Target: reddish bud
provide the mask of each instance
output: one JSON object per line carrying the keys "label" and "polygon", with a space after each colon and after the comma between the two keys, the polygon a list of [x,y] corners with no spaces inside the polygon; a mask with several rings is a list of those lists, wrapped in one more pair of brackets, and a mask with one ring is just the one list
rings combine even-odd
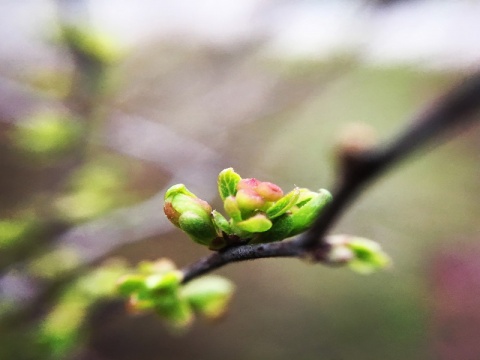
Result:
{"label": "reddish bud", "polygon": [[237,186],[237,190],[243,189],[247,189],[256,190],[256,189],[261,182],[255,178],[245,178],[247,179],[242,179],[238,182]]}
{"label": "reddish bud", "polygon": [[283,193],[282,189],[278,186],[272,183],[268,182],[261,182],[257,187],[256,192],[261,196],[267,201],[276,201],[283,197]]}
{"label": "reddish bud", "polygon": [[260,209],[264,206],[265,200],[257,193],[253,190],[247,188],[243,189],[239,189],[236,195],[236,200],[240,209],[242,210],[251,211],[255,210]]}
{"label": "reddish bud", "polygon": [[266,201],[277,201],[283,196],[283,192],[281,188],[273,183],[260,181],[255,178],[250,178],[246,179],[241,179],[237,185],[237,190],[246,190],[250,192],[254,192]]}
{"label": "reddish bud", "polygon": [[179,218],[181,214],[177,211],[174,208],[171,202],[165,202],[164,207],[164,212],[169,221],[173,223],[175,226],[179,227],[178,218]]}

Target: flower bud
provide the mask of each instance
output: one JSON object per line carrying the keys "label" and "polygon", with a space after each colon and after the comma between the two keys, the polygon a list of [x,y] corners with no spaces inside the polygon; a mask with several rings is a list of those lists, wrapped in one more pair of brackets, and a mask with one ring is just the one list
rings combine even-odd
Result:
{"label": "flower bud", "polygon": [[255,191],[258,186],[260,183],[260,181],[258,179],[254,178],[245,178],[247,179],[242,179],[238,182],[237,186],[237,190],[244,189],[249,189]]}
{"label": "flower bud", "polygon": [[258,193],[251,189],[239,189],[235,197],[238,205],[242,213],[243,214],[248,216],[248,214],[256,210],[262,209],[266,202]]}
{"label": "flower bud", "polygon": [[377,270],[387,267],[391,262],[389,257],[381,248],[379,244],[371,240],[359,237],[347,235],[334,235],[328,237],[327,241],[331,248],[329,252],[327,260],[333,264],[347,264],[353,271],[363,274],[369,274]]}
{"label": "flower bud", "polygon": [[256,192],[266,200],[271,202],[279,200],[283,196],[283,192],[281,188],[278,186],[272,183],[268,182],[260,182],[256,188]]}
{"label": "flower bud", "polygon": [[243,179],[238,182],[237,187],[238,190],[250,190],[254,192],[260,196],[263,200],[268,201],[277,201],[283,196],[283,192],[281,188],[273,183],[260,181],[254,178],[246,178],[248,179]]}
{"label": "flower bud", "polygon": [[200,244],[208,246],[217,236],[217,232],[215,227],[210,216],[203,216],[191,211],[187,211],[180,216],[179,221],[179,226],[183,231],[189,235],[191,239]]}
{"label": "flower bud", "polygon": [[213,223],[211,214],[212,210],[211,206],[206,202],[198,198],[186,188],[182,183],[171,187],[166,193],[165,198],[164,212],[168,219],[176,226],[180,228],[190,236],[195,241],[204,245],[209,245],[217,236],[217,232]]}

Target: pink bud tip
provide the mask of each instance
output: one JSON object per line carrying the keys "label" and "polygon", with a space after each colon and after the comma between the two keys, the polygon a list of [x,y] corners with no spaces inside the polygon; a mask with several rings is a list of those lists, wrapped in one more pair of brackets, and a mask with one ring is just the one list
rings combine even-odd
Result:
{"label": "pink bud tip", "polygon": [[242,179],[238,182],[237,186],[237,190],[244,189],[248,189],[255,190],[257,187],[261,182],[255,178],[245,178],[247,179]]}
{"label": "pink bud tip", "polygon": [[276,201],[283,197],[283,193],[282,189],[278,186],[272,183],[268,182],[261,182],[258,186],[256,190],[257,193],[261,196],[267,201]]}

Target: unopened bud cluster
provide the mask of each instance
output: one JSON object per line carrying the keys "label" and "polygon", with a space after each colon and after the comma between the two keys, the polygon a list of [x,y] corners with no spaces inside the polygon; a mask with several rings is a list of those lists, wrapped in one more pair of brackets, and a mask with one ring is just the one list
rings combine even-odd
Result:
{"label": "unopened bud cluster", "polygon": [[239,243],[262,243],[282,240],[300,233],[308,229],[325,206],[331,199],[331,194],[322,188],[318,193],[304,188],[295,188],[285,195],[281,188],[273,183],[260,181],[254,178],[242,179],[231,167],[220,172],[218,179],[218,189],[223,202],[224,209],[230,218],[229,220],[205,202],[192,193],[182,184],[173,186],[166,192],[164,209],[166,216],[173,224],[181,229],[196,242],[215,250]]}
{"label": "unopened bud cluster", "polygon": [[127,308],[134,313],[139,313],[152,310],[162,317],[173,330],[181,330],[187,328],[192,322],[196,313],[211,320],[221,317],[227,308],[234,290],[233,284],[228,280],[222,277],[213,275],[203,277],[182,285],[183,275],[169,259],[161,259],[155,262],[143,262],[138,265],[137,271],[123,276],[117,281],[117,288],[120,294],[128,297]]}
{"label": "unopened bud cluster", "polygon": [[377,242],[365,238],[349,235],[334,235],[327,237],[326,241],[330,248],[326,262],[332,265],[347,265],[356,272],[364,274],[369,274],[390,265],[391,263],[390,257],[385,253]]}

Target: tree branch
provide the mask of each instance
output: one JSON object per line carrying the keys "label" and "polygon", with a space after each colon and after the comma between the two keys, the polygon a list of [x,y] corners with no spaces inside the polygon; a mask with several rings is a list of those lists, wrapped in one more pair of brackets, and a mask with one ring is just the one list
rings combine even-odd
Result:
{"label": "tree branch", "polygon": [[183,270],[184,277],[183,282],[188,282],[194,278],[209,272],[229,263],[261,258],[278,257],[302,257],[306,250],[298,246],[298,242],[292,241],[286,241],[284,242],[280,242],[264,244],[243,245],[228,248],[222,251],[214,253],[201,259]]}
{"label": "tree branch", "polygon": [[443,135],[447,138],[453,137],[454,133],[462,127],[480,118],[476,114],[480,109],[480,73],[476,73],[438,99],[433,105],[413,120],[403,133],[386,145],[349,154],[343,161],[337,188],[334,192],[333,200],[324,210],[309,230],[293,240],[275,243],[237,246],[208,256],[184,268],[184,283],[199,276],[214,270],[229,263],[268,257],[305,257],[309,254],[318,261],[328,262],[326,257],[329,247],[328,243],[324,240],[326,234],[349,204],[366,185],[421,146],[425,146],[432,140],[439,140]]}

